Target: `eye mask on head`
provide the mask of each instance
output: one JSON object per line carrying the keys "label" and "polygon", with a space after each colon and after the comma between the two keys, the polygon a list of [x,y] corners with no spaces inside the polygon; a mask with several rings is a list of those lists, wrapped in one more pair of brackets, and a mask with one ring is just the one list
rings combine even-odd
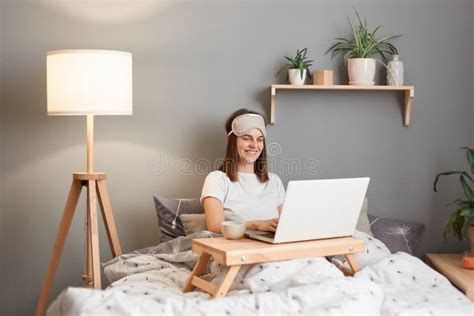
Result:
{"label": "eye mask on head", "polygon": [[265,122],[262,116],[257,114],[246,113],[248,114],[243,114],[237,117],[233,120],[231,125],[232,129],[227,135],[228,136],[233,133],[237,136],[241,136],[256,128],[260,130],[265,138],[266,137]]}

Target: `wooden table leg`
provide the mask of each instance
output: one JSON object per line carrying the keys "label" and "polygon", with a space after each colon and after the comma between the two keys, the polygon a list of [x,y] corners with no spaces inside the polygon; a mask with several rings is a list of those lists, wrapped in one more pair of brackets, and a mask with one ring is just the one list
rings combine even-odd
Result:
{"label": "wooden table leg", "polygon": [[351,268],[353,273],[355,273],[361,270],[357,260],[354,253],[350,253],[352,254],[345,254],[345,257]]}
{"label": "wooden table leg", "polygon": [[192,284],[192,280],[194,276],[198,277],[202,274],[206,267],[208,263],[211,256],[210,254],[203,252],[197,262],[188,280],[186,285],[183,290],[184,293],[192,291],[194,289],[194,285]]}
{"label": "wooden table leg", "polygon": [[241,268],[241,265],[233,265],[235,266],[230,266],[229,270],[226,275],[220,286],[217,288],[215,293],[214,294],[214,298],[218,298],[225,297],[240,268]]}

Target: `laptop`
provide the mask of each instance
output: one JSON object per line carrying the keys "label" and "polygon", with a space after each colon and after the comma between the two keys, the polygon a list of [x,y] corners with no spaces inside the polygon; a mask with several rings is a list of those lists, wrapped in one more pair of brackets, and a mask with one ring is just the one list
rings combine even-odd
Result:
{"label": "laptop", "polygon": [[280,243],[322,239],[351,236],[354,232],[370,179],[366,177],[364,178],[332,179],[316,180],[289,181],[286,196],[280,216],[276,233],[250,230],[245,233],[247,237],[275,244]]}

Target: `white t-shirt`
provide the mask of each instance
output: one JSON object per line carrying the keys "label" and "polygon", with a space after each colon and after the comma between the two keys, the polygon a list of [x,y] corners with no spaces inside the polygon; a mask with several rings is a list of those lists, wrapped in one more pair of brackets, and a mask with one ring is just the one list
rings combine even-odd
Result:
{"label": "white t-shirt", "polygon": [[264,183],[260,182],[256,174],[252,173],[238,173],[238,181],[232,182],[224,172],[220,171],[214,171],[209,173],[205,180],[201,196],[201,204],[206,197],[214,197],[222,202],[224,209],[224,214],[225,220],[242,220],[246,221],[255,220],[266,220],[278,217],[278,206],[283,204],[285,196],[285,190],[281,179],[275,174],[269,172],[269,180]]}

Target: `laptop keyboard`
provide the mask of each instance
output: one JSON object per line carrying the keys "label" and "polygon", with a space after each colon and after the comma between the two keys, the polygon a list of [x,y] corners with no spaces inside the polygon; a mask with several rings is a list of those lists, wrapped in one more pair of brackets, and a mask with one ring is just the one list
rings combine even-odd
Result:
{"label": "laptop keyboard", "polygon": [[258,235],[266,238],[274,239],[275,235],[275,233],[269,232],[261,232],[263,233],[259,233]]}

